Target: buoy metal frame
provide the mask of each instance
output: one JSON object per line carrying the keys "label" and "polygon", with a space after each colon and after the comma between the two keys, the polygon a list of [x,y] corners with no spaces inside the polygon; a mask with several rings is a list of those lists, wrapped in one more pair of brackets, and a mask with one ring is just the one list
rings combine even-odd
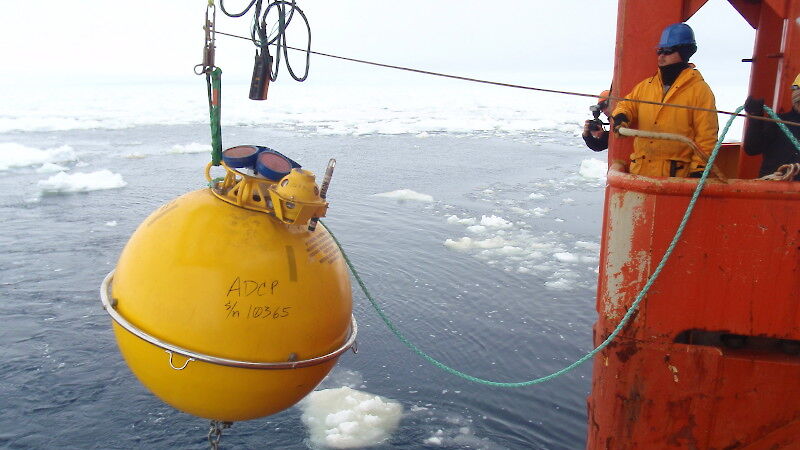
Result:
{"label": "buoy metal frame", "polygon": [[[210,172],[213,164],[206,165],[205,176],[214,195],[225,202],[247,209],[271,214],[285,224],[302,226],[307,224],[313,219],[325,217],[329,204],[319,196],[319,190],[314,183],[313,173],[299,169],[292,169],[291,173],[278,182],[245,174],[220,162],[220,166],[227,172],[222,180],[212,179]],[[300,198],[286,193],[298,193],[304,191],[312,191],[311,195],[304,195]],[[291,179],[293,187],[284,189]],[[296,184],[300,184],[299,191]]]}
{"label": "buoy metal frame", "polygon": [[170,354],[169,360],[173,369],[181,370],[172,366],[172,353],[176,353],[191,359],[218,365],[242,368],[276,370],[294,369],[318,365],[338,357],[349,349],[355,347],[358,328],[356,318],[351,314],[351,324],[349,337],[341,347],[325,355],[304,360],[296,361],[267,362],[255,361],[243,361],[219,357],[195,352],[169,343],[159,339],[143,331],[128,321],[117,311],[110,295],[114,271],[112,270],[102,282],[100,290],[101,301],[104,308],[114,321],[123,328],[141,339],[164,350]]}

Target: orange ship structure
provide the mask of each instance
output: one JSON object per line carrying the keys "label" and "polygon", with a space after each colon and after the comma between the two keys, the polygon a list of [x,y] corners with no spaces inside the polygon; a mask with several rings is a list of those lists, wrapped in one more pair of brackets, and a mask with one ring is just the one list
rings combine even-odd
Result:
{"label": "orange ship structure", "polygon": [[[748,157],[736,143],[722,146],[717,162],[729,181],[709,180],[699,198],[684,233],[668,263],[628,325],[594,360],[592,390],[589,400],[588,449],[800,449],[800,182],[756,180],[761,157]],[[613,331],[663,256],[690,201],[698,180],[671,178],[647,178],[611,170],[607,178],[597,305],[598,319],[594,328],[595,345],[600,343]],[[788,87],[800,69],[800,0],[728,0],[756,31],[749,92],[779,112],[792,108]],[[664,26],[688,20],[707,0],[619,0],[613,95],[620,98],[654,71],[654,44]],[[608,161],[630,159],[632,140],[612,137]]]}

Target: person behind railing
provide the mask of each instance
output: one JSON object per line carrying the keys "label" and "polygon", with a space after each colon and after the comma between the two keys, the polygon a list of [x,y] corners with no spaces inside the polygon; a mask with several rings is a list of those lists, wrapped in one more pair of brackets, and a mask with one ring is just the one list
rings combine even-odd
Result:
{"label": "person behind railing", "polygon": [[[748,155],[764,155],[758,176],[761,177],[775,173],[780,167],[787,164],[800,163],[800,152],[786,135],[779,127],[777,123],[751,119],[747,119],[747,125],[744,139],[743,148]],[[800,122],[800,73],[791,84],[792,109],[787,112],[778,114],[779,118],[785,121]],[[764,113],[764,98],[757,99],[749,95],[745,102],[745,110],[748,114],[761,117]],[[800,139],[800,127],[786,125],[795,138]],[[794,177],[794,181],[800,181],[800,173]]]}
{"label": "person behind railing", "polygon": [[603,123],[600,117],[601,113],[605,115],[608,120],[609,116],[609,100],[610,90],[605,90],[599,94],[598,103],[589,107],[595,119],[586,120],[584,124],[582,136],[588,148],[596,152],[606,150],[608,146],[609,131],[603,128]]}
{"label": "person behind railing", "polygon": [[[663,30],[657,50],[658,71],[654,76],[644,79],[624,98],[684,105],[716,110],[715,98],[710,88],[701,75],[688,61],[697,49],[693,31],[685,22],[668,26]],[[613,125],[615,131],[622,127],[651,131],[679,134],[693,140],[703,153],[710,154],[716,142],[719,127],[716,113],[620,100],[612,114]],[[635,137],[633,146],[634,150],[630,157],[629,173],[653,177],[699,177],[705,168],[705,161],[689,146],[682,142]]]}

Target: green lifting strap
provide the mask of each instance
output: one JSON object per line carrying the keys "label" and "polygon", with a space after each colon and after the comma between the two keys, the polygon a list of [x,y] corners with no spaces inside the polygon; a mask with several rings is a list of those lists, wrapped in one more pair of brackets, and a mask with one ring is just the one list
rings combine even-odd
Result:
{"label": "green lifting strap", "polygon": [[212,165],[219,166],[221,161],[222,153],[221,122],[221,69],[217,67],[211,71],[206,73],[207,86],[209,106],[211,134],[212,148]]}

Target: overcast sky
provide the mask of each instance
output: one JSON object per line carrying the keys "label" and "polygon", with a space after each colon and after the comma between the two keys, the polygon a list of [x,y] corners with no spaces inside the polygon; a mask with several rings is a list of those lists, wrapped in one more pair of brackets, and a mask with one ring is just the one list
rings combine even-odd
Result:
{"label": "overcast sky", "polygon": [[[501,2],[469,0],[297,0],[312,26],[312,50],[469,76],[492,74],[502,81],[520,81],[517,74],[544,73],[568,73],[574,76],[608,74],[599,84],[608,84],[612,67],[617,4],[615,0],[548,1],[530,0],[508,0]],[[203,38],[202,29],[206,0],[140,0],[132,3],[113,0],[81,0],[70,2],[59,0],[0,0],[4,12],[0,18],[0,54],[3,78],[59,80],[77,76],[95,79],[193,78],[192,67],[201,61]],[[713,0],[690,22],[695,28],[700,49],[693,60],[704,73],[712,71],[746,78],[748,67],[739,60],[751,56],[753,31],[724,0]],[[254,47],[246,41],[219,36],[217,40],[217,61],[228,77],[246,79],[251,73]],[[312,57],[311,80],[332,79],[350,76],[388,77],[387,71]],[[251,15],[233,20],[217,12],[217,30],[248,36]],[[302,45],[306,31],[296,22],[289,30],[290,44]],[[239,10],[247,3],[243,0],[229,0],[225,3],[228,10]]]}

